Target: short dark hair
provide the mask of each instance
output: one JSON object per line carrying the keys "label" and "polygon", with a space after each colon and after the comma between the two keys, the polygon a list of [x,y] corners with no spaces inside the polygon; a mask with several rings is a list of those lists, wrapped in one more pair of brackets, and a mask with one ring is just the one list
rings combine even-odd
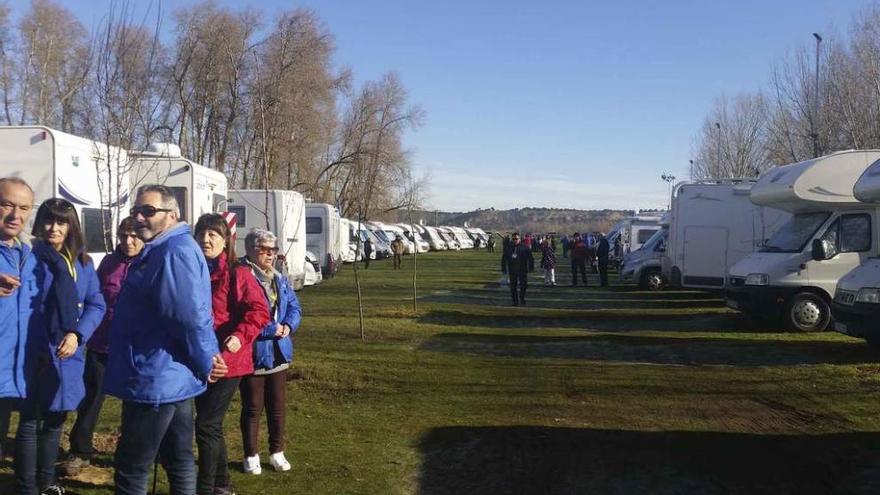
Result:
{"label": "short dark hair", "polygon": [[117,231],[117,237],[126,232],[136,232],[137,223],[135,218],[129,216],[123,219],[118,226]]}
{"label": "short dark hair", "polygon": [[223,237],[226,244],[227,263],[234,263],[236,259],[235,247],[231,231],[225,219],[222,215],[215,213],[208,213],[200,216],[194,228],[194,234],[196,237],[207,230],[213,230]]}
{"label": "short dark hair", "polygon": [[42,239],[46,231],[46,226],[56,221],[68,225],[68,233],[63,243],[72,258],[78,258],[84,264],[91,261],[90,257],[84,252],[85,240],[76,209],[69,201],[59,198],[50,198],[42,203],[38,209],[35,218],[31,234],[36,237]]}

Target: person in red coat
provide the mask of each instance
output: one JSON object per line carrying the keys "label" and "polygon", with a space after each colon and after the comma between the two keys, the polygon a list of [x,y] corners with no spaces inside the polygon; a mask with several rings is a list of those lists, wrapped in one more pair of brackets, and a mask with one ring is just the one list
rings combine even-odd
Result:
{"label": "person in red coat", "polygon": [[270,320],[269,309],[261,287],[248,267],[235,263],[236,258],[230,230],[223,217],[218,214],[207,214],[200,217],[194,229],[196,240],[205,255],[210,271],[214,327],[220,346],[222,358],[228,367],[228,372],[225,377],[209,384],[206,391],[195,399],[196,411],[195,428],[198,458],[197,494],[202,495],[224,495],[233,493],[227,466],[227,455],[223,429],[223,420],[233,396],[238,387],[242,377],[254,373],[253,356],[254,342]]}

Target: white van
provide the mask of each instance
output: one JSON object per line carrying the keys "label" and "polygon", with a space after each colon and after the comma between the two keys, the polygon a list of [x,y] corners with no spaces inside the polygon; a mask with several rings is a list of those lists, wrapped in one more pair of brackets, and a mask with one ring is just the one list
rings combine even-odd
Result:
{"label": "white van", "polygon": [[418,250],[418,253],[427,253],[430,249],[429,243],[423,239],[416,225],[412,224],[400,223],[395,225],[402,230],[405,238],[414,244],[414,248]]}
{"label": "white van", "polygon": [[[121,219],[128,216],[129,202],[128,156],[125,150],[42,126],[21,126],[17,127],[0,127],[0,177],[18,177],[24,180],[32,187],[37,205],[50,198],[64,198],[73,204],[79,216],[86,242],[85,249],[97,266],[105,254],[114,250],[116,227]],[[27,231],[31,229],[34,215],[32,215]]]}
{"label": "white van", "polygon": [[450,226],[449,230],[455,237],[459,242],[461,249],[473,249],[473,241],[467,233],[462,227]]}
{"label": "white van", "polygon": [[439,251],[448,249],[447,243],[442,238],[436,228],[431,226],[425,226],[424,228],[425,232],[424,236],[427,240],[432,250]]}
{"label": "white van", "polygon": [[412,254],[415,250],[415,246],[413,242],[408,239],[403,230],[403,229],[395,225],[386,224],[378,221],[371,222],[371,224],[377,228],[383,233],[386,240],[389,244],[394,241],[398,237],[400,237],[405,247],[405,254]]}
{"label": "white van", "polygon": [[665,255],[667,239],[669,234],[668,216],[661,220],[660,227],[640,248],[625,255],[619,266],[619,278],[621,283],[628,284],[638,284],[642,290],[662,290],[666,284],[666,280],[661,274],[661,258]]}
{"label": "white van", "polygon": [[455,234],[450,227],[446,226],[441,226],[436,228],[439,234],[446,243],[449,250],[461,250],[462,246],[460,242]]}
{"label": "white van", "polygon": [[221,172],[201,165],[182,157],[179,146],[168,143],[157,143],[149,145],[146,151],[130,151],[129,156],[133,159],[130,174],[131,193],[135,195],[139,186],[150,184],[161,184],[167,186],[175,196],[181,209],[181,220],[194,225],[201,215],[225,210],[228,191],[228,182],[226,176]]}
{"label": "white van", "polygon": [[[782,209],[793,214],[789,221],[775,231],[762,247],[730,268],[726,290],[727,306],[753,315],[779,317],[786,326],[803,331],[823,331],[831,321],[831,301],[839,280],[870,257],[877,254],[876,226],[877,218],[876,207],[857,201],[853,194],[853,186],[866,169],[880,157],[880,150],[865,151],[845,151],[767,170],[752,188],[751,199],[755,204]],[[817,243],[828,248],[823,252],[813,252],[814,241],[828,241]]]}
{"label": "white van", "polygon": [[306,255],[305,204],[302,194],[287,190],[230,190],[227,211],[236,214],[236,250],[239,255],[245,255],[244,241],[247,234],[252,228],[262,228],[270,231],[277,236],[277,246],[283,258],[275,267],[287,276],[295,290],[300,290],[305,284]]}
{"label": "white van", "polygon": [[682,287],[700,289],[723,289],[728,268],[750,254],[784,223],[790,218],[791,214],[780,209],[758,206],[749,199],[751,190],[757,181],[753,179],[727,179],[679,183],[673,188],[669,225],[669,232],[665,253],[661,258],[663,278],[673,287]]}
{"label": "white van", "polygon": [[337,208],[333,205],[321,203],[306,203],[306,228],[307,250],[315,254],[320,261],[324,278],[333,276],[341,266],[342,251],[339,237],[340,229],[340,216]]}

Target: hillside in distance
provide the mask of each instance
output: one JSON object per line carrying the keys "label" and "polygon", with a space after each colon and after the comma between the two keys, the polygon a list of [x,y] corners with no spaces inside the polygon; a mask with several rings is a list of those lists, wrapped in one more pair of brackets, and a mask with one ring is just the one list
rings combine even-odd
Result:
{"label": "hillside in distance", "polygon": [[[521,208],[506,210],[498,210],[491,208],[464,212],[413,211],[413,221],[417,223],[421,221],[427,225],[445,225],[462,226],[466,222],[469,226],[481,228],[485,230],[506,232],[513,231],[542,233],[546,232],[571,233],[577,231],[595,231],[606,232],[618,221],[634,214],[634,210],[588,210],[545,208]],[[407,211],[401,211],[387,220],[397,222],[409,222]],[[657,210],[639,210],[646,215]]]}

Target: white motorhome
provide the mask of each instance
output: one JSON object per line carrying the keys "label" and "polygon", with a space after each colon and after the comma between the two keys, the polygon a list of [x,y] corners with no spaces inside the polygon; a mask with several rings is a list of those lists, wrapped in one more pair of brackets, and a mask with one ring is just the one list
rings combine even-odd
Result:
{"label": "white motorhome", "polygon": [[473,249],[473,241],[466,231],[461,227],[452,226],[448,229],[455,237],[459,242],[461,249]]}
{"label": "white motorhome", "polygon": [[341,265],[342,252],[340,240],[340,215],[337,208],[333,205],[321,203],[306,203],[306,228],[307,250],[315,254],[321,262],[323,277],[329,277],[334,275]]}
{"label": "white motorhome", "polygon": [[392,257],[390,246],[390,243],[386,241],[384,234],[382,231],[368,223],[361,223],[361,239],[364,240],[369,237],[371,241],[376,259]]}
{"label": "white motorhome", "polygon": [[430,250],[430,246],[428,242],[424,240],[417,228],[417,225],[402,223],[396,224],[396,226],[402,230],[406,239],[413,243],[415,248],[420,253],[426,253]]}
{"label": "white motorhome", "polygon": [[339,244],[341,255],[341,259],[343,263],[353,263],[360,257],[357,248],[357,243],[353,237],[352,239],[352,230],[351,221],[345,218],[340,218],[339,225]]}
{"label": "white motorhome", "polygon": [[224,210],[227,202],[228,184],[226,176],[221,172],[201,165],[182,157],[180,147],[169,143],[153,143],[145,151],[130,151],[129,156],[133,159],[130,174],[131,193],[135,195],[139,186],[150,184],[161,184],[166,186],[173,192],[180,206],[181,220],[194,225],[200,216],[207,213],[213,213]]}
{"label": "white motorhome", "polygon": [[[858,201],[853,194],[854,185],[866,169],[880,157],[880,150],[846,151],[767,170],[752,188],[751,199],[755,204],[782,209],[793,214],[790,220],[773,233],[760,249],[729,268],[726,292],[727,306],[757,316],[778,316],[786,326],[803,331],[823,331],[831,321],[831,302],[839,280],[877,252],[877,210],[872,206]],[[817,243],[828,248],[820,253],[812,248]]]}
{"label": "white motorhome", "polygon": [[[0,176],[6,177],[13,176],[24,180],[32,187],[37,205],[50,198],[64,198],[73,204],[79,216],[86,242],[85,249],[97,265],[105,254],[114,248],[116,227],[120,220],[128,215],[129,199],[129,187],[127,173],[128,156],[125,150],[42,126],[21,126],[17,127],[0,127]],[[30,232],[32,222],[25,229]]]}
{"label": "white motorhome", "polygon": [[376,221],[370,223],[384,233],[384,237],[389,244],[395,240],[399,235],[404,245],[406,254],[412,254],[415,250],[415,244],[407,238],[403,229],[395,225],[386,224],[381,222]]}
{"label": "white motorhome", "polygon": [[621,223],[620,228],[620,236],[624,254],[632,252],[641,248],[655,233],[661,229],[661,222],[663,213],[655,215],[636,215],[628,218]]}
{"label": "white motorhome", "polygon": [[295,290],[299,290],[305,285],[306,255],[306,237],[305,202],[303,196],[298,192],[286,190],[230,190],[227,211],[236,213],[236,252],[241,255],[245,254],[244,238],[252,228],[262,228],[270,231],[277,236],[276,246],[279,250],[279,260],[283,255],[283,261],[279,261],[277,268],[288,277]]}
{"label": "white motorhome", "polygon": [[442,238],[436,228],[431,226],[425,226],[425,236],[432,250],[438,251],[448,249],[447,243]]}
{"label": "white motorhome", "polygon": [[669,233],[669,227],[668,223],[669,215],[661,219],[660,227],[640,248],[625,255],[619,266],[619,280],[625,284],[631,283],[638,284],[641,289],[655,291],[664,288],[667,280],[661,275],[661,259],[664,255],[666,250],[666,244]]}
{"label": "white motorhome", "polygon": [[701,289],[723,289],[728,268],[753,252],[774,232],[791,217],[791,213],[778,209],[759,206],[750,201],[750,193],[757,180],[751,179],[726,179],[679,183],[673,188],[669,224],[669,233],[665,252],[661,259],[663,279],[672,286]]}
{"label": "white motorhome", "polygon": [[450,227],[446,226],[435,227],[439,234],[446,243],[449,250],[458,250],[462,249],[462,245],[455,234]]}

